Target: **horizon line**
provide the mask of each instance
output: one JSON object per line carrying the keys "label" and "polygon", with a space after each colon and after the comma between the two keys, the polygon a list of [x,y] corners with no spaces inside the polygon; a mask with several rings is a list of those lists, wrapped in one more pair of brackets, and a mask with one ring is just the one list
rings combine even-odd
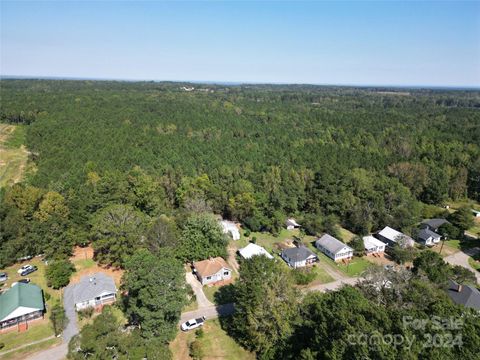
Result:
{"label": "horizon line", "polygon": [[0,79],[23,80],[59,80],[82,81],[88,80],[93,81],[137,82],[163,82],[180,83],[203,84],[231,86],[252,85],[275,85],[279,86],[284,85],[311,86],[336,87],[351,87],[370,88],[379,87],[403,89],[438,89],[461,90],[480,90],[480,85],[476,86],[470,85],[429,85],[425,84],[415,85],[383,84],[357,84],[339,83],[335,84],[331,83],[284,82],[267,82],[245,81],[231,81],[209,80],[167,80],[163,79],[117,78],[62,76],[25,75],[6,75],[0,74]]}

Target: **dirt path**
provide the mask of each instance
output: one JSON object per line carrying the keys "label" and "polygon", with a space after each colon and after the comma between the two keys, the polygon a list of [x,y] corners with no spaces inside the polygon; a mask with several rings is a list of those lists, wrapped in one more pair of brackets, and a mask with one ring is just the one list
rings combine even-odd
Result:
{"label": "dirt path", "polygon": [[236,254],[238,249],[236,245],[234,244],[229,244],[228,248],[227,249],[228,255],[228,259],[227,261],[228,263],[238,275],[239,272],[239,265],[236,258]]}

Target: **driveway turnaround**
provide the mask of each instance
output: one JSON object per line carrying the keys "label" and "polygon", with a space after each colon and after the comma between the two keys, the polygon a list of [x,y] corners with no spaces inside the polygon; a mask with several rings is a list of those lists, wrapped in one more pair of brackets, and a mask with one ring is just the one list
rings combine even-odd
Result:
{"label": "driveway turnaround", "polygon": [[480,283],[480,272],[475,269],[471,267],[468,261],[469,257],[473,256],[479,252],[480,252],[480,248],[476,247],[477,248],[467,249],[448,256],[443,259],[447,262],[452,265],[459,265],[466,268],[474,273],[476,277],[478,283]]}

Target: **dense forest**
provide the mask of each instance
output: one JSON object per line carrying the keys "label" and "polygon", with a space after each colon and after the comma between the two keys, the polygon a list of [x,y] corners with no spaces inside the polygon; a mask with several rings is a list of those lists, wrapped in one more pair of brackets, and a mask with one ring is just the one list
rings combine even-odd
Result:
{"label": "dense forest", "polygon": [[480,92],[474,91],[418,90],[305,86],[244,85],[240,86],[195,85],[195,91],[185,91],[181,83],[21,80],[2,80],[0,122],[27,124],[27,146],[38,170],[30,175],[25,185],[6,191],[2,197],[2,264],[11,259],[12,252],[22,255],[47,251],[50,244],[63,237],[58,246],[67,251],[71,244],[90,241],[92,223],[101,210],[112,204],[128,205],[150,218],[163,214],[173,216],[193,210],[206,209],[241,222],[252,230],[278,231],[287,215],[295,215],[303,221],[310,233],[321,231],[324,223],[338,222],[356,233],[368,233],[387,225],[407,231],[426,213],[425,204],[442,205],[446,199],[480,198]]}
{"label": "dense forest", "polygon": [[[175,337],[180,314],[187,301],[183,263],[215,256],[226,256],[227,239],[219,227],[214,214],[241,222],[245,231],[267,231],[277,235],[288,216],[294,216],[311,236],[326,231],[333,234],[337,223],[361,236],[387,225],[409,233],[423,217],[446,216],[441,207],[449,200],[480,199],[480,91],[253,85],[222,86],[178,83],[28,80],[2,80],[0,122],[22,125],[32,166],[23,182],[0,190],[0,269],[15,262],[19,257],[41,254],[51,261],[46,275],[54,288],[67,285],[72,269],[68,259],[74,245],[92,244],[97,263],[124,269],[121,309],[133,331],[127,332],[108,308],[71,341],[69,357],[169,359],[168,343]],[[413,271],[371,273],[361,285],[326,294],[314,293],[302,297],[285,268],[262,257],[240,263],[240,278],[231,289],[236,305],[235,321],[225,320],[222,325],[236,341],[262,359],[297,358],[451,359],[455,354],[474,360],[480,339],[478,318],[449,300],[443,291],[447,278],[470,279],[473,275],[462,268],[447,266],[437,254],[424,252],[415,258]],[[401,318],[413,314],[419,318],[465,316],[465,325],[458,333],[466,343],[447,349],[424,349],[421,332],[401,325]],[[410,352],[399,347],[348,343],[347,334],[397,334],[414,339]],[[464,218],[472,222],[470,209],[463,208],[449,216],[460,237]],[[392,286],[378,291],[378,277],[387,277]]]}

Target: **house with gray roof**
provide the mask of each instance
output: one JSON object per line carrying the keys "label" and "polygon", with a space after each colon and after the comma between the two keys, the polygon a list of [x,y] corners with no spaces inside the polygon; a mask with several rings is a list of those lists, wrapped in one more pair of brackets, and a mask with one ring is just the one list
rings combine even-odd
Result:
{"label": "house with gray roof", "polygon": [[96,273],[82,277],[79,283],[74,286],[73,295],[76,311],[91,307],[99,308],[106,304],[115,303],[117,290],[113,278],[102,273]]}
{"label": "house with gray roof", "polygon": [[449,224],[451,223],[447,220],[442,218],[435,218],[431,219],[427,219],[423,220],[419,227],[422,229],[428,229],[434,232],[437,232],[440,227],[445,224]]}
{"label": "house with gray roof", "polygon": [[449,281],[449,287],[447,292],[452,301],[458,304],[464,305],[465,307],[469,307],[480,311],[480,291],[472,286],[465,285],[459,284],[453,281]]}
{"label": "house with gray roof", "polygon": [[335,261],[340,261],[344,259],[349,259],[353,257],[353,249],[344,243],[339,240],[328,234],[324,234],[324,235],[315,241],[315,247],[323,253]]}
{"label": "house with gray roof", "polygon": [[318,256],[304,246],[300,246],[298,247],[288,248],[283,250],[281,253],[281,257],[285,260],[290,267],[295,268],[304,267],[308,265],[312,264],[318,261]]}
{"label": "house with gray roof", "polygon": [[18,282],[9,289],[0,295],[0,331],[18,326],[19,331],[27,329],[30,322],[44,317],[45,307],[42,289],[36,285],[32,284],[27,284]]}
{"label": "house with gray roof", "polygon": [[442,236],[438,234],[428,228],[422,228],[424,229],[420,229],[417,235],[417,238],[418,242],[426,246],[432,246],[440,242]]}

